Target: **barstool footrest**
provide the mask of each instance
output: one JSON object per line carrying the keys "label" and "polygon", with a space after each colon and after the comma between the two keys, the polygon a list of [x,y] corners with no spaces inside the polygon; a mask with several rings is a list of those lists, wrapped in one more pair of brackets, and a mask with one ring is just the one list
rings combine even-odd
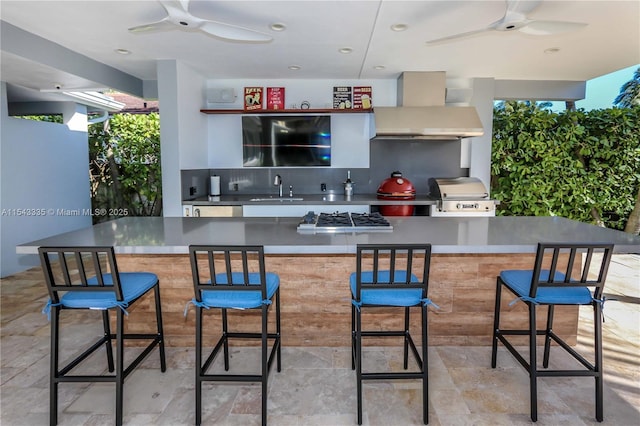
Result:
{"label": "barstool footrest", "polygon": [[[55,380],[59,382],[96,382],[115,381],[115,376],[94,375],[82,376],[77,375],[68,376],[67,374],[80,364],[97,349],[111,339],[103,338],[82,354],[73,360],[59,371]],[[161,339],[156,335],[151,335],[153,340],[127,367],[123,369],[123,379],[125,378],[146,358],[156,346],[160,344]]]}
{"label": "barstool footrest", "polygon": [[[563,370],[566,371],[584,372],[588,375],[596,375],[595,370],[595,366],[583,357],[583,356],[570,346],[561,338],[552,331],[547,335],[576,360],[582,364],[588,371],[580,370]],[[520,363],[526,370],[530,369],[529,362],[525,360],[519,352],[508,340],[505,336],[510,335],[529,335],[528,330],[499,330],[496,334],[496,336],[510,352]],[[539,376],[544,376],[548,374],[540,374],[551,370],[545,369],[543,370],[538,370]],[[545,330],[538,330],[536,334],[539,335],[545,335],[547,334]],[[568,374],[579,376],[584,374]],[[595,373],[589,373],[590,370]],[[553,374],[557,376],[560,374]]]}
{"label": "barstool footrest", "polygon": [[423,379],[423,372],[391,372],[369,373],[361,373],[362,380],[372,380],[395,379]]}
{"label": "barstool footrest", "polygon": [[236,382],[262,382],[262,376],[258,374],[257,375],[241,374],[204,374],[200,376],[200,381],[213,381]]}
{"label": "barstool footrest", "polygon": [[397,331],[376,330],[374,331],[361,331],[361,336],[366,337],[404,337],[408,335],[408,334],[405,330]]}
{"label": "barstool footrest", "polygon": [[[213,349],[212,349],[205,362],[199,371],[205,372],[210,368],[212,363],[225,343],[231,338],[239,338],[237,337],[246,338],[262,338],[261,333],[238,333],[228,332],[220,338]],[[277,351],[281,344],[280,337],[277,333],[267,333],[267,339],[275,339],[268,356],[267,365],[267,375],[270,371]],[[200,377],[211,377],[213,376],[202,373]],[[257,375],[258,379],[249,381],[261,381],[261,376]],[[208,379],[211,380],[218,380],[216,379]],[[223,375],[222,377],[227,377]]]}
{"label": "barstool footrest", "polygon": [[[362,331],[361,334],[362,337],[402,337],[406,339],[410,347],[419,368],[422,369],[423,363],[420,355],[413,339],[410,333],[403,331],[381,331],[377,330],[375,331]],[[355,364],[355,352],[352,356],[354,359]]]}

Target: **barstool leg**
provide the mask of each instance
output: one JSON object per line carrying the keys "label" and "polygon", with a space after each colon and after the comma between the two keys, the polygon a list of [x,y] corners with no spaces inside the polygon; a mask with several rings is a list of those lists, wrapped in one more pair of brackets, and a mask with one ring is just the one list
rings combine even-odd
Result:
{"label": "barstool leg", "polygon": [[596,419],[599,423],[603,421],[603,371],[602,364],[603,366],[602,349],[602,305],[596,302],[592,302],[594,305],[594,323],[595,367],[596,374],[595,378],[596,408]]}
{"label": "barstool leg", "polygon": [[501,292],[502,286],[499,276],[496,281],[496,295],[494,311],[493,340],[492,338],[492,348],[491,367],[496,369],[497,359],[498,333],[499,327],[500,318],[501,298]]}
{"label": "barstool leg", "polygon": [[422,307],[422,368],[423,378],[422,376],[423,384],[423,422],[426,426],[429,422],[428,409],[428,397],[429,393],[428,374],[428,330],[427,326],[428,308],[425,304]]}
{"label": "barstool leg", "polygon": [[58,395],[58,380],[59,373],[58,369],[59,353],[59,347],[58,343],[59,333],[59,319],[60,309],[56,305],[51,308],[51,347],[50,370],[50,425],[57,425]]}
{"label": "barstool leg", "polygon": [[281,335],[281,329],[280,306],[280,287],[276,291],[276,333],[278,342],[277,353],[277,371],[281,373],[281,339],[280,341]]}
{"label": "barstool leg", "polygon": [[228,328],[227,309],[222,308],[222,320],[223,336],[224,340],[223,343],[224,361],[224,365],[225,371],[229,371],[229,355],[228,332]]}
{"label": "barstool leg", "polygon": [[117,314],[117,319],[116,342],[117,346],[116,351],[116,418],[115,420],[116,426],[121,426],[123,422],[123,385],[124,377],[123,379],[124,349],[124,340],[123,336],[124,330],[122,309],[116,308]]}
{"label": "barstool leg", "polygon": [[537,420],[537,372],[536,349],[536,338],[537,334],[536,327],[536,315],[535,310],[536,306],[530,302],[526,302],[529,309],[529,335],[530,357],[529,365],[530,385],[530,400],[531,420],[535,423]]}
{"label": "barstool leg", "polygon": [[267,426],[267,400],[268,378],[268,335],[267,337],[268,329],[268,305],[264,304],[262,307],[262,317],[261,360],[262,398],[262,425]]}
{"label": "barstool leg", "polygon": [[404,357],[403,362],[403,366],[405,370],[408,369],[408,360],[409,338],[409,324],[410,316],[409,307],[405,307],[404,324],[404,339],[403,352],[404,350],[403,357]]}
{"label": "barstool leg", "polygon": [[195,370],[196,374],[195,381],[195,399],[196,401],[195,424],[199,426],[201,424],[202,402],[202,382],[201,377],[203,373],[202,368],[202,308],[197,306],[196,305],[195,312],[196,310],[195,329]]}
{"label": "barstool leg", "polygon": [[356,350],[356,335],[355,326],[356,318],[355,307],[352,302],[351,307],[351,352],[352,370],[355,370],[356,366],[355,364]]}
{"label": "barstool leg", "polygon": [[107,340],[105,342],[105,347],[107,355],[108,367],[108,372],[113,372],[115,367],[114,366],[113,352],[112,348],[111,339],[111,335],[109,317],[109,310],[106,309],[102,311],[103,320],[104,336]]}
{"label": "barstool leg", "polygon": [[355,332],[356,336],[355,338],[356,354],[355,358],[357,381],[357,421],[358,425],[362,425],[362,333],[361,314],[360,310],[356,309],[356,328]]}
{"label": "barstool leg", "polygon": [[554,313],[554,305],[548,305],[547,325],[545,332],[545,340],[543,360],[543,366],[545,369],[548,368],[549,363],[551,339],[550,335],[552,330],[552,326]]}
{"label": "barstool leg", "polygon": [[165,350],[163,328],[161,308],[161,303],[159,285],[159,281],[154,288],[154,293],[156,309],[157,331],[159,339],[159,348],[161,367],[161,372],[166,372],[166,363]]}

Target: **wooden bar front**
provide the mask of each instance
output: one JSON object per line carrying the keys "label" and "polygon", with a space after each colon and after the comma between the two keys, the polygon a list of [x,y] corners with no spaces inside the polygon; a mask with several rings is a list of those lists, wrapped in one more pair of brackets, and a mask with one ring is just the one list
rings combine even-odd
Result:
{"label": "wooden bar front", "polygon": [[[355,255],[302,255],[266,255],[266,270],[279,274],[281,281],[282,344],[286,346],[350,346],[351,308],[348,278],[355,269]],[[532,269],[535,254],[436,254],[432,257],[429,287],[429,296],[441,309],[430,309],[428,319],[429,345],[491,345],[496,277],[502,269]],[[188,255],[170,255],[150,254],[142,255],[120,254],[117,259],[120,271],[148,271],[159,275],[166,343],[171,346],[194,346],[194,307],[190,304],[184,317],[185,306],[194,296],[193,286]],[[579,308],[572,306],[557,307],[554,322],[554,331],[573,345],[576,340]],[[155,321],[152,298],[130,309],[127,327],[131,332],[153,332]],[[402,328],[402,317],[398,310],[367,309],[362,319],[366,329]],[[507,306],[515,297],[503,290],[503,310],[501,327],[506,328],[526,328],[528,319],[525,303]],[[259,314],[247,311],[231,311],[230,322],[237,329],[259,331]],[[208,314],[216,317],[205,323],[205,335],[219,336],[220,328],[217,309]],[[420,311],[415,307],[412,316],[413,339],[420,340],[419,325]],[[398,345],[397,339],[373,341],[368,339],[371,344]],[[538,320],[540,328],[546,319],[546,308],[539,308]],[[274,316],[270,314],[271,325]]]}

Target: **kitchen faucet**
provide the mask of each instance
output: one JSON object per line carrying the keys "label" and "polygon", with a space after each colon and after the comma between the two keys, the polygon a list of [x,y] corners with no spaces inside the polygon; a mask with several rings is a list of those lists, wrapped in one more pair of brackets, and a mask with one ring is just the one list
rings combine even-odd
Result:
{"label": "kitchen faucet", "polygon": [[280,175],[279,174],[275,176],[274,182],[274,186],[278,186],[278,196],[281,197],[283,196],[282,189],[282,179]]}

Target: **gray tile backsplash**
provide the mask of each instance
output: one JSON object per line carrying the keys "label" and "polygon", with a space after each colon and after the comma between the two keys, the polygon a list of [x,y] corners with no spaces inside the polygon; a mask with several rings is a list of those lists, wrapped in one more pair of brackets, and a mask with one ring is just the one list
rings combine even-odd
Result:
{"label": "gray tile backsplash", "polygon": [[[293,185],[293,194],[321,194],[321,183],[325,184],[328,191],[343,192],[343,183],[347,177],[347,172],[351,171],[351,178],[354,183],[354,194],[374,194],[380,183],[394,171],[398,170],[413,183],[418,195],[428,195],[428,179],[432,177],[445,177],[468,176],[468,169],[460,169],[460,141],[372,141],[370,145],[370,168],[331,168],[319,167],[297,168],[253,168],[181,170],[181,185],[183,201],[209,195],[209,176],[218,175],[221,179],[221,194],[226,195],[234,193],[249,194],[277,194],[277,188],[273,184],[276,175],[281,175],[284,194],[288,194],[289,186]],[[193,187],[197,188],[194,193],[189,190]]]}

